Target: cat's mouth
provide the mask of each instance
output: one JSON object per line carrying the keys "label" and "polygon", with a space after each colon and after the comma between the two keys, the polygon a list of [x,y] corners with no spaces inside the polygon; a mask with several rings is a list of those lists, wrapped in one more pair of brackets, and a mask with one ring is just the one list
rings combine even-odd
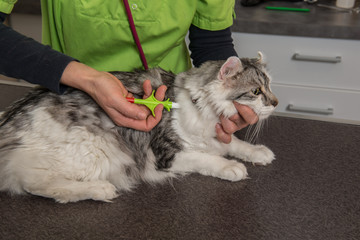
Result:
{"label": "cat's mouth", "polygon": [[257,114],[259,118],[259,120],[263,120],[269,117],[274,111],[276,107],[275,107],[271,105],[272,106],[266,106],[262,107],[261,111],[258,113]]}
{"label": "cat's mouth", "polygon": [[276,108],[277,102],[271,105],[267,105],[269,106],[264,105],[260,99],[259,99],[255,101],[235,101],[240,104],[245,105],[251,108],[256,115],[258,116],[259,120],[263,120],[267,118],[273,113]]}

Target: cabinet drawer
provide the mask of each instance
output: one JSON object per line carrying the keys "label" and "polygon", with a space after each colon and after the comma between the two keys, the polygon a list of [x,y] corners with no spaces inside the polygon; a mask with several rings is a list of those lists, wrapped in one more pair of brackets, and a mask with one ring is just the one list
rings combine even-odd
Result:
{"label": "cabinet drawer", "polygon": [[[359,63],[360,41],[354,40],[323,39],[315,38],[293,37],[272,35],[234,33],[233,36],[236,50],[240,56],[249,57],[256,56],[257,51],[263,51],[268,60],[268,66],[274,83],[289,84],[343,89],[356,90],[360,91],[360,67]],[[294,54],[299,54],[317,58],[339,59],[341,61],[335,63],[312,61],[301,61],[293,59]]]}
{"label": "cabinet drawer", "polygon": [[277,84],[272,84],[272,90],[279,100],[279,104],[275,112],[282,113],[301,115],[304,117],[313,117],[324,120],[332,120],[342,122],[349,122],[357,124],[360,124],[360,108],[359,103],[360,97],[360,93],[355,91],[329,89],[323,88],[319,88]]}

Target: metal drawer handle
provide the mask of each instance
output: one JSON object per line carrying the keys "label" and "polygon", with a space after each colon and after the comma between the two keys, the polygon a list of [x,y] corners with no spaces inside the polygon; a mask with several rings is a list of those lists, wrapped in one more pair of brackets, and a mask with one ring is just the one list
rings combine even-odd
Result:
{"label": "metal drawer handle", "polygon": [[314,61],[318,62],[335,63],[340,63],[342,59],[341,56],[332,57],[316,56],[304,55],[297,53],[295,53],[292,57],[293,60],[304,61]]}
{"label": "metal drawer handle", "polygon": [[313,113],[326,115],[330,115],[334,113],[334,109],[332,108],[323,109],[317,108],[308,107],[298,106],[294,106],[293,104],[289,104],[287,108],[287,110],[292,111],[300,112]]}

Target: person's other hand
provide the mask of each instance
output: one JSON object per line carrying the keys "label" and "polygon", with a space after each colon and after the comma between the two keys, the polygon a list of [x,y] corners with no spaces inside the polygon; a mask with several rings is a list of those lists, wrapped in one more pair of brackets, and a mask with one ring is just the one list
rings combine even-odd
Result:
{"label": "person's other hand", "polygon": [[217,124],[215,128],[217,136],[217,138],[219,141],[227,144],[231,142],[231,136],[233,133],[246,127],[249,125],[254,124],[258,121],[258,117],[255,113],[250,107],[234,102],[235,108],[237,109],[238,113],[230,117],[231,118],[226,118],[222,116],[220,116],[220,123]]}
{"label": "person's other hand", "polygon": [[[83,64],[76,62],[71,62],[65,69],[61,79],[61,83],[77,88],[86,92],[98,103],[113,121],[117,125],[131,128],[142,131],[149,131],[157,125],[161,121],[163,107],[161,104],[156,107],[154,112],[156,117],[153,117],[147,107],[130,103],[125,98],[133,96],[126,90],[121,81],[111,74],[106,72],[100,72]],[[162,101],[165,95],[166,90],[166,86],[161,86],[156,91],[155,96],[158,100]],[[143,86],[145,94],[145,98],[151,95],[152,89],[149,79],[144,82]]]}

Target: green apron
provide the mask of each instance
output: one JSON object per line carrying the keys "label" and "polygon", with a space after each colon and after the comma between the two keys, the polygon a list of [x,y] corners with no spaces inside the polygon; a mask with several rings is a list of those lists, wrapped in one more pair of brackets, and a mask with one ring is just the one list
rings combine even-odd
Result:
{"label": "green apron", "polygon": [[[41,0],[43,23],[43,43],[49,45],[54,49],[73,57],[86,64],[100,71],[131,71],[142,67],[142,63],[131,33],[123,3],[119,0]],[[158,67],[177,73],[184,71],[191,67],[188,49],[185,41],[185,37],[191,24],[206,30],[220,30],[231,26],[233,22],[234,0],[150,0],[146,1],[136,0],[128,0],[136,27],[149,67]],[[0,0],[0,4],[10,2],[10,0]]]}
{"label": "green apron", "polygon": [[14,4],[18,1],[16,0],[0,0],[0,12],[7,13],[5,14],[10,14],[14,6]]}

